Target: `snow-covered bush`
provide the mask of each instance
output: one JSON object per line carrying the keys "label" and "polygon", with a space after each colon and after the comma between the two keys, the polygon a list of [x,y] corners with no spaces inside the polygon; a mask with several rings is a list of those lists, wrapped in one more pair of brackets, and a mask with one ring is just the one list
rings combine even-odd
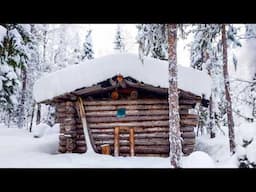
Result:
{"label": "snow-covered bush", "polygon": [[188,156],[183,158],[182,163],[182,168],[215,168],[215,164],[213,159],[206,153],[201,151],[195,151]]}
{"label": "snow-covered bush", "polygon": [[41,123],[37,125],[31,130],[33,130],[33,134],[35,138],[39,138],[43,136],[45,134],[46,130],[50,129],[51,127],[44,123]]}
{"label": "snow-covered bush", "polygon": [[255,123],[245,123],[238,127],[237,128],[237,134],[236,132],[237,138],[237,149],[238,167],[241,168],[256,168],[256,133],[255,129],[256,127]]}

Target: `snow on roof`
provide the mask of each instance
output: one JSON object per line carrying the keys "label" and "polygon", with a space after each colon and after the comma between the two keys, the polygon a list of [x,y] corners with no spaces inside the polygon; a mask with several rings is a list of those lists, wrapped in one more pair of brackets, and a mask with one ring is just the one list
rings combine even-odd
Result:
{"label": "snow on roof", "polygon": [[[92,86],[92,85],[105,80],[118,74],[125,76],[123,77],[129,76],[134,78],[139,81],[155,86],[159,86],[163,88],[169,88],[168,77],[168,62],[145,56],[143,64],[138,55],[134,54],[120,53],[122,54],[116,54],[105,56],[91,60],[87,60],[79,64],[70,66],[55,72],[45,75],[35,82],[33,92],[35,100],[38,102],[53,98],[60,95],[71,92],[79,88]],[[203,93],[207,98],[210,96],[211,88],[211,81],[209,76],[205,73],[188,67],[178,66],[178,87],[183,90],[188,91],[201,96]]]}

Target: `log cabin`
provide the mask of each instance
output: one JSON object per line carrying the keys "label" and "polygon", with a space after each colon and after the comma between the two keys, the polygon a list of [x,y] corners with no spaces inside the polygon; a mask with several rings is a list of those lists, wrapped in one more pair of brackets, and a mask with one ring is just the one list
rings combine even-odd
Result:
{"label": "log cabin", "polygon": [[[169,136],[169,116],[168,93],[168,62],[146,57],[141,61],[136,54],[117,54],[102,57],[97,59],[86,61],[80,64],[71,66],[42,77],[34,84],[34,97],[38,103],[50,104],[56,108],[56,123],[60,123],[59,148],[59,153],[86,153],[88,142],[84,127],[87,126],[90,144],[95,152],[117,156],[153,156],[168,157],[170,149]],[[198,116],[195,109],[200,104],[207,107],[210,90],[209,78],[207,74],[186,67],[178,66],[178,74],[180,127],[182,142],[182,150],[184,155],[188,155],[194,150],[195,144],[195,128],[198,123]]]}

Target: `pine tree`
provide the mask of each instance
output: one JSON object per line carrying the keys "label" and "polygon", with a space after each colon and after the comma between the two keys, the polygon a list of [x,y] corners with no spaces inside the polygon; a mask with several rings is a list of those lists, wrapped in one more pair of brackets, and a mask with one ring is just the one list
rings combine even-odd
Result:
{"label": "pine tree", "polygon": [[82,54],[82,59],[85,60],[89,59],[93,59],[94,58],[93,54],[94,55],[92,43],[92,38],[91,36],[92,30],[89,30],[86,35],[85,41],[83,45],[84,49],[83,52],[84,50],[83,56]]}
{"label": "pine tree", "polygon": [[177,25],[175,24],[169,24],[168,27],[168,41],[169,47],[168,51],[169,55],[169,87],[168,92],[169,98],[168,96],[169,104],[169,130],[170,152],[170,157],[171,165],[176,168],[181,166],[180,165],[180,160],[182,152],[181,140],[180,129],[179,105],[179,101],[177,81]]}
{"label": "pine tree", "polygon": [[120,52],[124,52],[125,51],[125,47],[123,35],[122,34],[120,25],[118,25],[117,28],[115,38],[114,45],[114,49]]}

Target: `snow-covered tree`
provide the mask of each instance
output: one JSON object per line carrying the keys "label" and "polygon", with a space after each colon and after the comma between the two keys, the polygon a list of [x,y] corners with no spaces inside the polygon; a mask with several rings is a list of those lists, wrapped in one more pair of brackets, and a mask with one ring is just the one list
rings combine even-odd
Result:
{"label": "snow-covered tree", "polygon": [[117,28],[115,38],[114,45],[114,49],[120,52],[124,52],[125,51],[125,47],[123,34],[122,34],[120,25],[117,25]]}
{"label": "snow-covered tree", "polygon": [[22,26],[18,24],[6,24],[3,26],[6,30],[6,34],[1,44],[0,51],[0,65],[1,63],[0,72],[1,83],[0,96],[0,104],[2,109],[10,114],[14,109],[14,107],[17,103],[17,92],[19,87],[21,83],[19,78],[21,71],[25,66],[28,56],[26,46],[27,41],[28,43],[28,38],[23,32]]}
{"label": "snow-covered tree", "polygon": [[86,35],[85,41],[83,45],[83,49],[84,47],[83,52],[82,59],[85,60],[92,59],[94,58],[93,54],[94,56],[92,41],[91,33],[92,35],[92,30],[88,30],[87,34]]}
{"label": "snow-covered tree", "polygon": [[[219,33],[219,26],[215,24],[197,24],[193,30],[194,34],[194,39],[191,44],[191,66],[196,69],[205,71],[207,73],[214,79],[216,74],[219,77],[218,73],[216,73],[219,67],[218,68],[219,61],[218,63],[218,58],[216,54],[216,38]],[[199,112],[201,120],[206,120],[207,122],[200,123],[206,125],[207,129],[210,134],[211,138],[215,137],[215,132],[214,128],[216,125],[215,123],[217,118],[218,110],[213,106],[216,106],[216,94],[210,96],[209,109],[208,113],[203,107],[199,108],[200,112]],[[212,94],[221,92],[221,87],[217,86],[217,87],[213,85],[212,90]]]}
{"label": "snow-covered tree", "polygon": [[28,54],[29,56],[27,61],[26,66],[22,71],[22,82],[21,97],[19,105],[20,105],[20,110],[19,114],[23,114],[24,116],[19,115],[18,122],[18,127],[22,127],[29,124],[32,120],[35,102],[33,98],[33,86],[36,79],[40,74],[40,70],[39,55],[39,46],[38,42],[36,25],[32,24],[31,23],[30,28],[30,29],[27,33],[29,38],[29,42],[27,44]]}
{"label": "snow-covered tree", "polygon": [[178,81],[177,72],[177,25],[175,24],[169,24],[168,27],[168,43],[169,47],[168,51],[169,55],[168,62],[169,60],[169,87],[168,92],[169,98],[168,96],[169,108],[169,130],[170,152],[170,157],[171,165],[176,168],[181,166],[180,165],[180,160],[182,153],[181,137],[180,132],[180,127],[179,106],[178,86],[177,79]]}
{"label": "snow-covered tree", "polygon": [[177,25],[175,24],[164,25],[156,24],[142,24],[137,26],[138,30],[138,35],[137,39],[139,44],[139,53],[143,61],[143,55],[149,55],[155,58],[166,60],[168,57],[169,65],[169,87],[168,91],[169,111],[169,129],[170,151],[170,161],[172,166],[176,168],[180,166],[180,160],[182,153],[181,137],[180,133],[179,108],[178,98],[177,71]]}
{"label": "snow-covered tree", "polygon": [[138,30],[137,41],[139,44],[139,54],[142,60],[144,55],[148,55],[154,58],[157,58],[163,60],[167,60],[168,56],[168,42],[166,25],[164,24],[140,24],[136,26]]}
{"label": "snow-covered tree", "polygon": [[69,63],[68,62],[68,44],[69,40],[67,38],[67,26],[66,24],[62,24],[59,28],[57,32],[56,32],[58,36],[57,37],[56,39],[58,40],[57,47],[57,48],[54,55],[53,60],[54,58],[54,65],[58,68],[56,69],[61,69],[67,67]]}

